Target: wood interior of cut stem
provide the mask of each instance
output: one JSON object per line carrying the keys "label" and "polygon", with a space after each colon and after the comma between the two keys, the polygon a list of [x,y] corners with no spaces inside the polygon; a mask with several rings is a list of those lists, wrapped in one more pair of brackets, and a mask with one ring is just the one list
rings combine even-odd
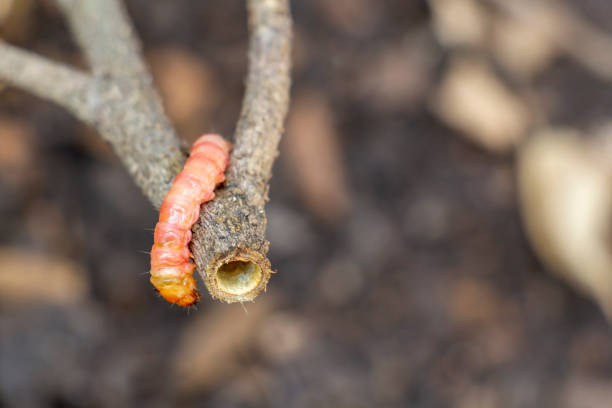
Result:
{"label": "wood interior of cut stem", "polygon": [[209,265],[210,266],[207,270],[205,282],[208,289],[213,296],[229,303],[238,302],[251,301],[263,290],[264,290],[272,272],[269,263],[266,258],[257,252],[249,249],[237,249]]}

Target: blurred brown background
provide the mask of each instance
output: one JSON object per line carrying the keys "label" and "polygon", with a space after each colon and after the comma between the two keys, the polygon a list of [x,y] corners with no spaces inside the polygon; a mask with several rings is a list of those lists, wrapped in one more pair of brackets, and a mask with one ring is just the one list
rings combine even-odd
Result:
{"label": "blurred brown background", "polygon": [[[612,331],[604,316],[612,304],[611,226],[612,52],[612,4],[607,0],[558,1],[438,0],[424,1],[296,0],[291,3],[295,26],[292,104],[267,206],[274,275],[267,292],[250,305],[223,305],[205,298],[196,310],[185,311],[162,301],[148,282],[148,256],[157,215],[99,136],[57,107],[9,87],[0,91],[0,406],[13,407],[193,407],[444,407],[475,408],[536,407],[595,408],[612,406]],[[126,0],[170,117],[188,143],[207,130],[232,135],[244,90],[247,38],[246,11],[242,1]],[[52,0],[0,0],[0,32],[7,41],[55,59],[86,67]]]}

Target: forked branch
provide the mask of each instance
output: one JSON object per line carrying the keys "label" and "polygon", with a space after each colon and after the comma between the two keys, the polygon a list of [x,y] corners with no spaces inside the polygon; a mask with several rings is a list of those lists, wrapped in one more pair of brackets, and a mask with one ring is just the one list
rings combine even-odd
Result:
{"label": "forked branch", "polygon": [[[59,104],[96,129],[112,146],[138,185],[155,206],[159,207],[174,178],[181,169],[186,157],[180,141],[165,115],[140,51],[140,46],[125,10],[119,0],[57,0],[91,68],[91,73],[85,73],[0,42],[0,80],[4,81]],[[271,171],[288,106],[290,58],[291,22],[287,0],[248,0],[250,33],[249,71],[241,115],[237,126],[226,186],[202,212],[200,221],[194,228],[192,248],[197,266],[211,294],[226,302],[252,300],[265,288],[271,272],[267,256],[268,245],[264,237],[266,221],[264,210]]]}

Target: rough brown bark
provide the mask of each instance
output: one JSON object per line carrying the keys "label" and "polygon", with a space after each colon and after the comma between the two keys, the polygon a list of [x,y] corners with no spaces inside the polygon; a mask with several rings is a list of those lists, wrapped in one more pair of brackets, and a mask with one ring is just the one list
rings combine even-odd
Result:
{"label": "rough brown bark", "polygon": [[121,2],[117,0],[59,0],[58,3],[67,17],[70,27],[86,57],[92,72],[88,102],[93,114],[86,121],[98,131],[102,137],[110,143],[138,185],[158,209],[173,180],[184,164],[185,155],[181,148],[181,143],[163,111],[160,99],[153,85],[152,78],[143,61],[140,45]]}
{"label": "rough brown bark", "polygon": [[[203,208],[200,223],[193,228],[195,238],[192,247],[198,268],[211,294],[225,301],[250,301],[265,287],[271,272],[267,258],[268,244],[264,237],[266,222],[264,207],[267,197],[269,180],[289,103],[291,26],[287,1],[249,0],[250,30],[249,67],[246,92],[235,135],[235,145],[230,161],[225,189],[219,193],[218,197]],[[246,262],[243,267],[248,268],[252,262],[261,269],[261,279],[248,287],[244,293],[226,293],[219,284],[219,268],[224,264],[238,261]]]}
{"label": "rough brown bark", "polygon": [[[79,118],[93,127],[110,143],[138,185],[158,209],[174,178],[181,169],[186,158],[182,143],[169,123],[140,52],[140,46],[122,4],[117,0],[57,0],[69,20],[70,26],[91,67],[91,75],[78,71],[0,42],[0,79],[64,106]],[[195,225],[192,248],[198,268],[213,296],[228,302],[252,300],[265,287],[271,272],[267,257],[268,244],[264,237],[266,220],[263,207],[267,199],[268,184],[288,105],[291,25],[287,0],[249,0],[250,39],[247,89],[237,130],[225,189],[219,192],[218,198],[203,209],[200,223]],[[228,292],[224,280],[238,283]],[[223,274],[217,271],[226,264]]]}

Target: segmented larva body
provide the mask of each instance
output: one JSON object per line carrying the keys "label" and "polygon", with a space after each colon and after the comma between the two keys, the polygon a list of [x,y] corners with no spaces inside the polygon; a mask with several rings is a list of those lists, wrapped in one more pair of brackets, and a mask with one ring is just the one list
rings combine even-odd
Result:
{"label": "segmented larva body", "polygon": [[227,167],[231,144],[220,136],[215,134],[205,134],[196,140],[183,169],[177,176],[161,206],[159,220],[156,226],[154,236],[154,244],[151,251],[151,282],[163,297],[169,302],[188,307],[200,300],[193,274],[196,265],[191,261],[192,256],[188,246],[192,236],[191,229],[199,217],[201,204],[214,199],[214,188],[225,180],[224,172]]}

